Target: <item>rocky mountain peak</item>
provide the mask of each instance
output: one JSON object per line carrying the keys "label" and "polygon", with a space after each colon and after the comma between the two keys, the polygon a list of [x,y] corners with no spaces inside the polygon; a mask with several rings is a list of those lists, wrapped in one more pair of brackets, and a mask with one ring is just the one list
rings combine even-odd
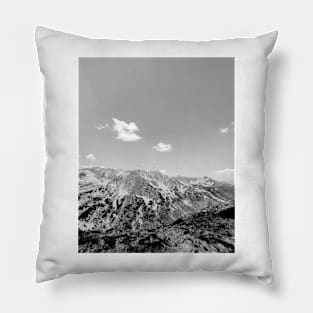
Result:
{"label": "rocky mountain peak", "polygon": [[[172,177],[157,171],[148,171],[139,169],[131,170],[114,169],[97,167],[79,169],[79,221],[80,239],[96,232],[117,237],[135,235],[140,237],[148,231],[173,230],[170,225],[180,222],[192,222],[192,219],[206,212],[210,215],[219,214],[223,211],[234,208],[234,187],[229,184],[218,182],[208,177],[199,178],[178,176]],[[117,241],[113,246],[100,248],[106,251],[120,252],[124,249]],[[80,241],[80,248],[83,252],[90,249],[90,243],[84,240]],[[165,252],[176,248],[168,247],[157,248]],[[133,250],[128,246],[124,248]],[[195,249],[194,246],[187,249]]]}

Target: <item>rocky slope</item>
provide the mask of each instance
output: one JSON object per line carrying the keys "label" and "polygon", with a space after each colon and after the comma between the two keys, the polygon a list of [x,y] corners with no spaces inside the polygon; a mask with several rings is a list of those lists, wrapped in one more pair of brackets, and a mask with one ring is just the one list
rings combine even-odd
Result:
{"label": "rocky slope", "polygon": [[96,167],[80,169],[79,174],[79,252],[234,252],[234,186],[229,184],[218,182],[207,177],[200,178],[176,177],[170,177],[159,172],[151,172],[140,170],[117,170]]}

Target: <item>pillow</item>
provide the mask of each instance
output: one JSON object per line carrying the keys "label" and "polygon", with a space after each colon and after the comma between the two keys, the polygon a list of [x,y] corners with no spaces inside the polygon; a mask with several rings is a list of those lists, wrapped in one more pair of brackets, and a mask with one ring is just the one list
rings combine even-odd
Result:
{"label": "pillow", "polygon": [[36,281],[41,282],[57,278],[67,274],[114,271],[225,271],[252,276],[269,283],[273,277],[271,265],[265,207],[263,157],[264,120],[268,59],[277,37],[277,31],[253,38],[198,42],[176,41],[137,41],[90,39],[37,26],[36,37],[40,68],[44,80],[45,132],[47,159],[45,174],[45,188]]}

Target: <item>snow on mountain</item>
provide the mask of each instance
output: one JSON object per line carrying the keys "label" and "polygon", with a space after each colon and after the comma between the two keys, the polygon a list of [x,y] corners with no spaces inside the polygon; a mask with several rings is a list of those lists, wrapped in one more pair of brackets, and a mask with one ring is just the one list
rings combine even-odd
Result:
{"label": "snow on mountain", "polygon": [[[172,177],[157,171],[131,170],[117,170],[98,167],[79,169],[79,252],[230,252],[234,250],[234,185],[218,182],[207,177],[199,178],[194,178],[178,176]],[[201,215],[205,221],[199,222]],[[198,225],[194,223],[198,220]]]}

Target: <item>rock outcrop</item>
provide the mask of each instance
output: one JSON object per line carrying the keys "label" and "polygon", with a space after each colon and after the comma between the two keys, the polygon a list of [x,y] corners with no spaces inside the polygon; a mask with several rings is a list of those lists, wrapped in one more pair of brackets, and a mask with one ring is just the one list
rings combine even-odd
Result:
{"label": "rock outcrop", "polygon": [[234,192],[234,186],[230,184],[216,181],[207,177],[200,178],[180,177],[182,176],[171,177],[155,171],[131,170],[132,171],[107,169],[99,167],[79,169],[79,252],[111,252],[133,252],[137,253],[150,252],[234,252],[234,217],[235,213]]}

